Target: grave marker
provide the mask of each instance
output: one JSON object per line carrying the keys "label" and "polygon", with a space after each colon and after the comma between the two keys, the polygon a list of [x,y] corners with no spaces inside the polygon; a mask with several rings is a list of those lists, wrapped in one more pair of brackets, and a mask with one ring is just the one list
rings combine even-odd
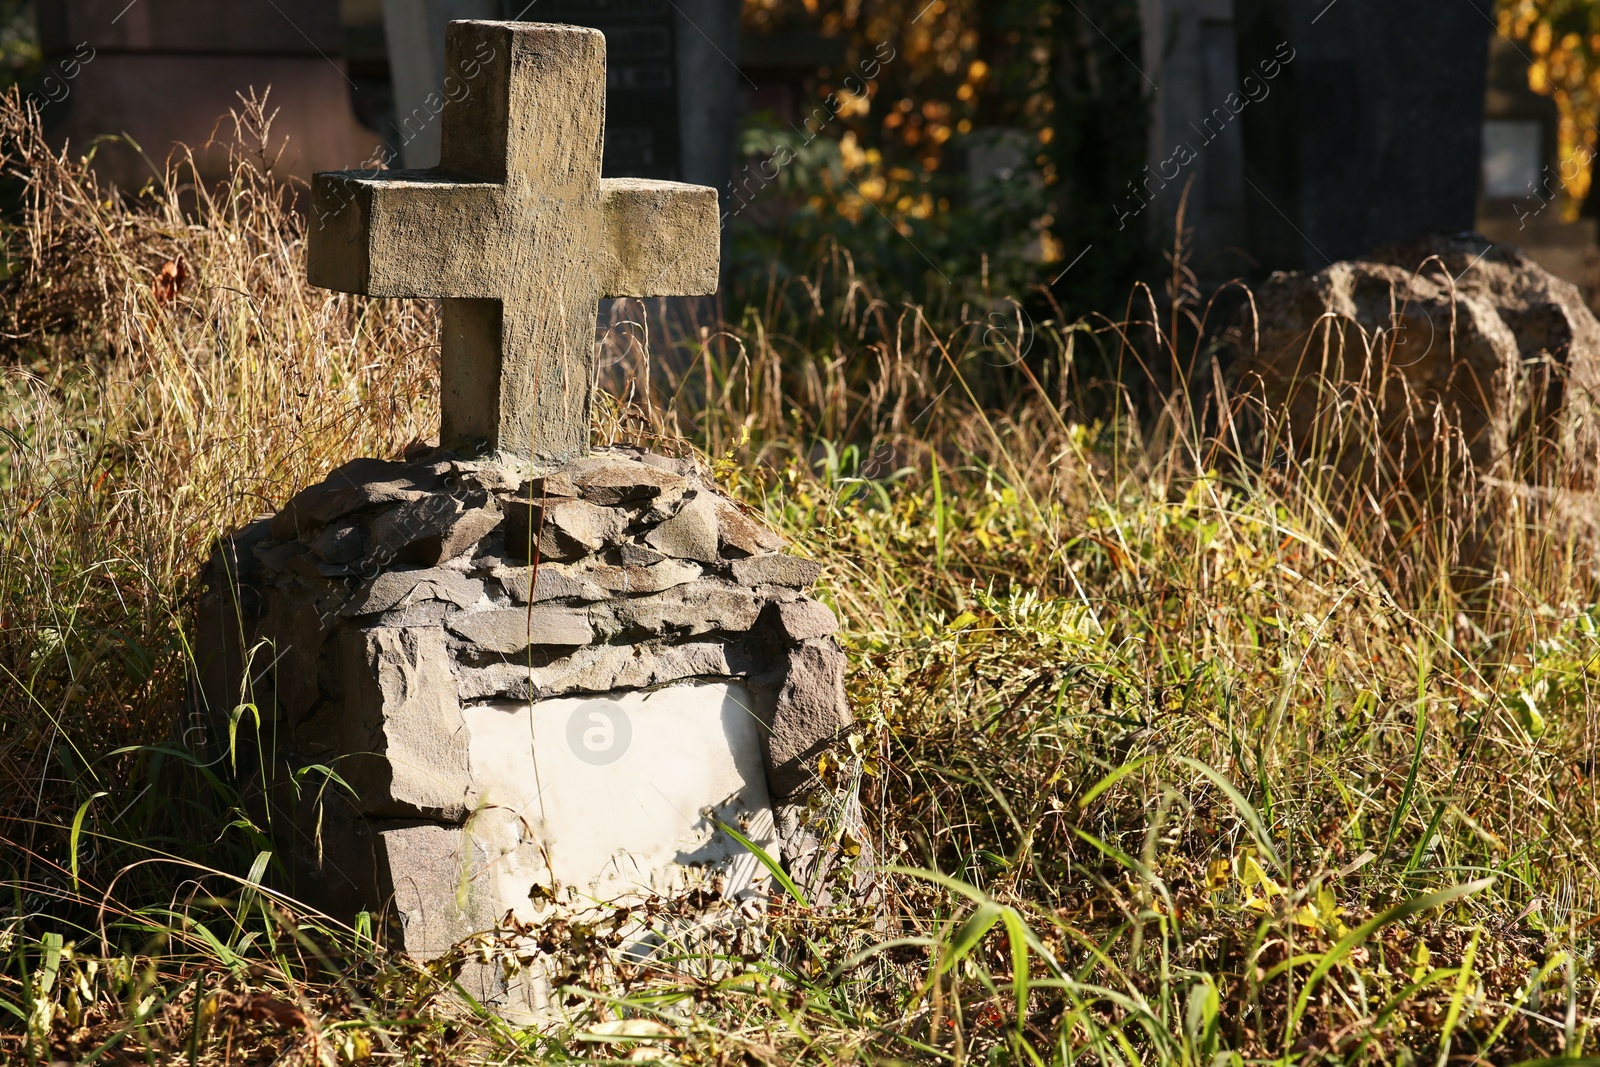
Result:
{"label": "grave marker", "polygon": [[[224,538],[213,558],[196,638],[201,694],[218,747],[250,743],[237,724],[260,721],[260,758],[217,759],[258,778],[240,786],[264,806],[295,896],[349,923],[365,912],[389,947],[429,960],[468,940],[478,947],[459,960],[462,987],[507,1018],[540,1022],[558,1011],[538,924],[608,921],[617,951],[636,961],[660,952],[663,965],[759,915],[770,879],[745,840],[785,867],[815,903],[858,886],[843,841],[864,838],[855,802],[820,787],[819,760],[851,722],[833,611],[806,594],[821,566],[784,552],[784,539],[745,514],[697,462],[615,445],[587,455],[597,294],[712,290],[717,277],[716,200],[713,189],[598,176],[604,61],[600,33],[581,28],[474,22],[451,26],[451,52],[479,63],[472,93],[445,112],[446,167],[428,172],[319,175],[310,262],[314,282],[378,296],[445,294],[444,447],[399,462],[356,458],[294,496],[282,510]],[[465,456],[447,446],[477,436],[498,450],[491,457]]]}
{"label": "grave marker", "polygon": [[375,297],[443,297],[441,444],[449,447],[471,444],[543,461],[562,461],[586,454],[595,366],[595,314],[600,297],[711,295],[717,288],[720,250],[717,193],[708,187],[645,179],[600,178],[605,91],[605,38],[596,30],[536,23],[452,22],[447,35],[448,69],[463,72],[466,91],[443,108],[441,166],[425,171],[319,173],[314,188],[309,270],[312,284]]}

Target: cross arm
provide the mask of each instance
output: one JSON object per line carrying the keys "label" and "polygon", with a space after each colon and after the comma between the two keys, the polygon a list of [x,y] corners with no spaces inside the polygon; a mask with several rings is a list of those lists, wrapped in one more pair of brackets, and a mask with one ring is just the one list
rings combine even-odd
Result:
{"label": "cross arm", "polygon": [[382,297],[493,297],[493,277],[482,269],[482,250],[493,245],[504,226],[500,185],[455,179],[437,171],[346,171],[317,173],[313,184],[307,271],[311,284],[340,291]]}
{"label": "cross arm", "polygon": [[599,280],[603,295],[611,297],[691,296],[714,294],[718,288],[720,257],[720,223],[717,193],[712,187],[644,179],[619,178],[601,180],[604,239],[599,262]]}

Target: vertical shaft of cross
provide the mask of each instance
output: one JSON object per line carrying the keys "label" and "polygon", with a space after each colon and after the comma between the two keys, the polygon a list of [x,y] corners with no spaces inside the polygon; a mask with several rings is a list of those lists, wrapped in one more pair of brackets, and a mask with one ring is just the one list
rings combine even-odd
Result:
{"label": "vertical shaft of cross", "polygon": [[[482,62],[481,99],[445,108],[440,168],[501,184],[502,210],[519,220],[522,234],[483,264],[499,278],[500,300],[447,299],[443,310],[441,439],[492,441],[497,449],[557,461],[588,449],[595,354],[596,256],[601,243],[599,199],[604,103],[604,39],[599,34],[574,31],[528,35],[506,25],[452,24],[446,54],[452,70]],[[485,250],[462,248],[461,255],[480,256]]]}

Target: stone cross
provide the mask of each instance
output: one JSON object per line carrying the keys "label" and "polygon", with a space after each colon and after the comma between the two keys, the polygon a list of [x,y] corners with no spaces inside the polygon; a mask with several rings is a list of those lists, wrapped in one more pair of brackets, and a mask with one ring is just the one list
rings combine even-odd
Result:
{"label": "stone cross", "polygon": [[440,167],[422,171],[343,171],[316,175],[309,252],[309,281],[325,288],[380,297],[443,297],[441,445],[475,445],[544,462],[560,462],[588,453],[591,395],[595,379],[597,301],[604,296],[710,295],[717,289],[720,250],[717,194],[711,187],[641,179],[600,178],[605,86],[605,38],[596,29],[531,23],[459,21],[448,26]]}

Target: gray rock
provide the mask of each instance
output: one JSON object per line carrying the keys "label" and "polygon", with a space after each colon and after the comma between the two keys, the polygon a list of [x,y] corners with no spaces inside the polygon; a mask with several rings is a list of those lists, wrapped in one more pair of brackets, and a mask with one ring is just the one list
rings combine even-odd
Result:
{"label": "gray rock", "polygon": [[618,460],[578,475],[573,480],[584,499],[604,507],[611,507],[652,502],[662,497],[675,494],[680,500],[688,485],[687,481],[677,474],[630,460],[623,461]]}
{"label": "gray rock", "polygon": [[748,630],[756,623],[762,604],[748,591],[709,581],[704,581],[636,599],[599,604],[590,610],[598,629],[624,633],[656,635],[691,636],[715,632],[740,632]]}
{"label": "gray rock", "polygon": [[531,564],[508,564],[495,567],[492,573],[515,602],[525,604],[561,599],[596,601],[606,599],[609,592],[593,582],[583,579],[580,572],[575,572],[565,564],[541,562],[536,571]]}
{"label": "gray rock", "polygon": [[253,553],[267,571],[282,574],[290,571],[292,564],[298,559],[311,557],[311,550],[307,545],[298,541],[291,540],[283,543],[269,542],[258,544]]}
{"label": "gray rock", "polygon": [[775,553],[734,560],[730,566],[732,577],[738,584],[753,587],[765,585],[776,585],[799,589],[807,588],[815,582],[821,571],[821,566],[814,561],[780,553]]}
{"label": "gray rock", "polygon": [[546,665],[530,667],[513,663],[493,663],[480,667],[460,667],[457,674],[458,697],[463,703],[494,698],[541,699],[573,693],[603,693],[623,689],[645,688],[695,677],[727,677],[737,672],[730,662],[728,646],[718,640],[674,644],[596,645],[578,649],[571,654]]}
{"label": "gray rock", "polygon": [[531,558],[529,550],[536,545],[540,560],[567,561],[577,559],[621,542],[625,532],[625,518],[617,512],[582,500],[565,499],[544,501],[528,500],[520,497],[506,502],[506,549],[515,558]]}
{"label": "gray rock", "polygon": [[524,608],[501,608],[454,616],[446,623],[452,632],[482,650],[507,655],[522,651],[532,646],[583,646],[593,642],[595,635],[588,617],[582,610],[551,606],[531,606]]}
{"label": "gray rock", "polygon": [[508,494],[515,491],[523,483],[522,474],[516,470],[501,463],[489,461],[457,461],[450,464],[450,472],[465,485],[499,495]]}
{"label": "gray rock", "polygon": [[408,603],[429,600],[443,601],[461,608],[472,608],[485,596],[483,583],[454,570],[438,568],[417,570],[391,571],[381,573],[355,595],[340,611],[340,615],[351,616],[387,611]]}
{"label": "gray rock", "polygon": [[364,617],[363,624],[372,627],[395,628],[419,628],[442,629],[447,618],[459,610],[448,602],[436,600],[425,600],[402,604],[390,610]]}
{"label": "gray rock", "polygon": [[552,472],[548,474],[537,476],[522,483],[516,496],[530,500],[542,500],[552,498],[574,498],[579,494],[570,474],[563,472]]}
{"label": "gray rock", "polygon": [[645,535],[645,544],[671,557],[714,564],[718,559],[718,518],[716,498],[704,491],[686,501],[678,512]]}
{"label": "gray rock", "polygon": [[591,564],[575,568],[572,573],[574,577],[586,580],[608,593],[626,596],[651,594],[665,591],[699,579],[704,572],[698,565],[673,559],[665,559],[653,565],[613,567],[601,564]]}
{"label": "gray rock", "polygon": [[776,551],[785,546],[786,542],[780,535],[748,517],[731,501],[719,496],[714,498],[717,510],[719,545],[722,555],[731,559],[753,556]]}
{"label": "gray rock", "polygon": [[[494,928],[498,918],[486,905],[489,893],[460,893],[464,872],[488,872],[494,860],[466,829],[425,824],[381,828],[375,835],[375,858],[381,872],[379,883],[392,892],[392,904],[398,919],[394,948],[422,961],[437,957],[473,934]],[[480,998],[489,990],[466,987]]]}
{"label": "gray rock", "polygon": [[364,542],[360,525],[352,520],[328,524],[309,544],[311,551],[327,564],[344,564],[356,561],[364,554]]}
{"label": "gray rock", "polygon": [[646,546],[632,543],[623,543],[618,550],[620,562],[624,566],[650,566],[670,557],[662,553]]}
{"label": "gray rock", "polygon": [[416,562],[432,566],[455,559],[474,547],[486,535],[500,524],[503,516],[499,509],[492,505],[463,511],[442,522],[439,532],[422,538],[408,546],[406,556]]}
{"label": "gray rock", "polygon": [[315,603],[274,586],[267,591],[267,611],[259,626],[260,644],[245,650],[246,668],[250,673],[252,698],[269,685],[278,708],[290,723],[298,722],[307,715],[319,699],[318,666],[328,630]]}
{"label": "gray rock", "polygon": [[367,558],[383,566],[390,561],[411,562],[432,566],[456,557],[472,547],[499,523],[500,515],[491,498],[481,492],[460,498],[440,491],[422,499],[393,506],[373,516],[369,526]]}
{"label": "gray rock", "polygon": [[762,622],[772,626],[787,644],[796,644],[833,634],[838,628],[838,622],[833,612],[825,605],[809,598],[801,598],[789,603],[769,603],[763,611]]}
{"label": "gray rock", "polygon": [[676,458],[663,456],[646,452],[640,454],[638,458],[641,463],[677,474],[688,479],[696,479],[701,473],[698,463],[692,458]]}
{"label": "gray rock", "polygon": [[777,684],[765,700],[758,694],[758,713],[762,715],[769,728],[765,736],[769,789],[775,799],[789,797],[813,785],[816,780],[816,758],[852,723],[844,687],[846,656],[833,641],[825,639],[810,641],[790,650],[772,679]]}
{"label": "gray rock", "polygon": [[474,805],[465,726],[462,719],[444,632],[436,628],[380,628],[347,631],[341,636],[339,677],[344,701],[344,714],[330,726],[338,732],[338,747],[348,755],[338,769],[356,791],[363,815],[462,820]]}
{"label": "gray rock", "polygon": [[420,501],[438,489],[438,478],[424,469],[411,464],[371,459],[355,459],[336,469],[322,482],[301,490],[272,521],[272,533],[279,540],[288,540],[352,513],[386,504]]}

